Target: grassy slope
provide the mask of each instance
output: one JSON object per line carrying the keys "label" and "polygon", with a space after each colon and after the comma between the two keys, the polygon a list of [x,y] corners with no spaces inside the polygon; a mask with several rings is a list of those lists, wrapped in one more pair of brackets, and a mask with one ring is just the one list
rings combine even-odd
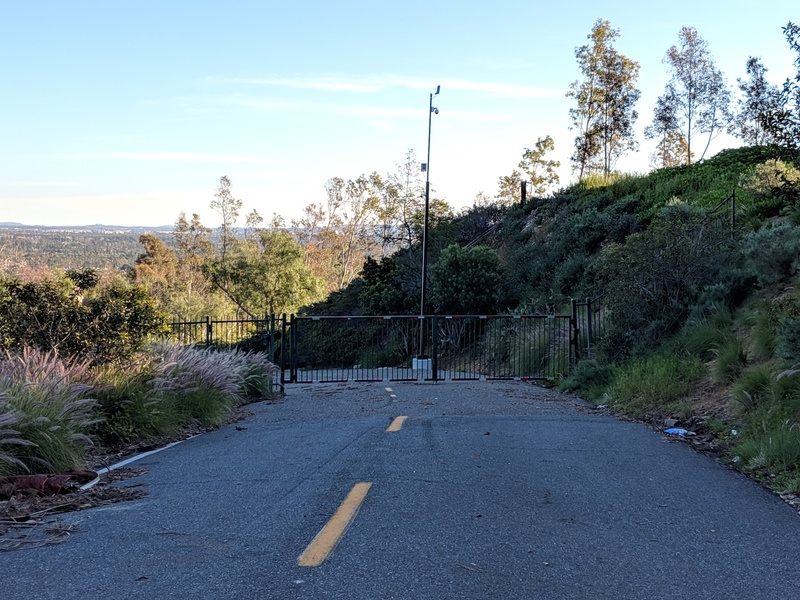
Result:
{"label": "grassy slope", "polygon": [[[734,259],[711,280],[702,284],[702,291],[682,316],[675,333],[634,353],[610,353],[585,362],[561,385],[629,416],[648,421],[661,428],[673,424],[693,431],[699,444],[722,452],[730,462],[782,491],[800,492],[800,374],[786,374],[799,361],[800,301],[797,270],[799,228],[789,224],[788,213],[796,223],[796,198],[756,193],[741,186],[757,165],[774,156],[768,149],[749,148],[725,152],[702,164],[659,171],[644,177],[628,177],[604,187],[575,186],[532,209],[517,209],[506,216],[505,239],[497,239],[513,273],[514,265],[538,263],[544,267],[539,271],[528,269],[528,280],[516,275],[520,297],[527,290],[529,303],[559,305],[571,293],[580,298],[615,286],[594,269],[615,242],[624,245],[628,234],[648,231],[667,205],[678,202],[707,211],[737,188],[737,219],[741,227],[737,243],[728,251]],[[738,277],[736,286],[726,280]]]}

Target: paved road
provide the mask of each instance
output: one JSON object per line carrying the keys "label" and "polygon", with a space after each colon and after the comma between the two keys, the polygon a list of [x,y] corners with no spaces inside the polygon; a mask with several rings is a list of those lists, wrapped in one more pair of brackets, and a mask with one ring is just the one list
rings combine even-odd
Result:
{"label": "paved road", "polygon": [[[190,440],[137,462],[149,472],[136,478],[149,492],[146,499],[67,515],[66,521],[79,523],[79,531],[63,544],[0,554],[2,599],[85,598],[456,599],[478,598],[573,599],[631,598],[796,599],[800,583],[800,563],[796,556],[800,517],[776,497],[710,459],[641,426],[592,413],[570,398],[523,383],[504,383],[418,384],[291,387],[282,403],[254,405],[255,414],[246,421]],[[337,511],[354,488],[367,492],[338,544],[319,566],[298,566],[298,559],[314,540],[340,539],[321,532],[327,523],[348,523]],[[385,431],[397,416],[408,416],[396,432]]]}

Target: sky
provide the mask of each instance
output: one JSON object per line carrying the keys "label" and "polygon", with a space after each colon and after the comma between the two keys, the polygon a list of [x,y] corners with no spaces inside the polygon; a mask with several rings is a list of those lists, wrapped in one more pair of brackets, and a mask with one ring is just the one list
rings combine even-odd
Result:
{"label": "sky", "polygon": [[[268,220],[274,212],[290,222],[307,204],[325,202],[325,182],[334,176],[352,180],[363,174],[396,172],[409,149],[424,163],[427,150],[430,94],[441,86],[431,124],[430,179],[434,197],[446,199],[456,210],[472,205],[478,192],[496,196],[499,178],[515,169],[525,149],[547,134],[554,138],[562,186],[575,180],[569,159],[575,134],[570,130],[568,86],[581,77],[574,55],[600,17],[621,31],[615,44],[618,51],[641,64],[636,136],[642,147],[617,163],[621,171],[647,173],[652,146],[642,136],[669,76],[662,60],[684,24],[698,29],[732,89],[751,55],[761,57],[774,84],[794,74],[794,59],[780,27],[800,20],[797,0],[773,0],[764,11],[750,0],[672,0],[633,10],[629,0],[552,2],[510,1],[289,1],[140,0],[136,2],[0,0],[4,24],[0,45],[3,92],[0,96],[0,222],[55,226],[98,224],[153,227],[174,224],[180,213],[199,214],[205,225],[216,228],[222,218],[209,207],[222,175],[230,177],[232,194],[243,201],[243,215],[254,209]],[[739,143],[723,135],[712,143],[710,154]]]}

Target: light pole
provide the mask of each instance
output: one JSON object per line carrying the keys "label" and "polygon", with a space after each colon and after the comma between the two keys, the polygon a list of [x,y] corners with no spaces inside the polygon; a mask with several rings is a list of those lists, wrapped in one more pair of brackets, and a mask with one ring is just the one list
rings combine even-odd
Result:
{"label": "light pole", "polygon": [[422,247],[422,268],[420,302],[420,332],[419,345],[418,350],[421,357],[424,352],[424,321],[426,297],[428,238],[429,207],[430,193],[430,185],[429,178],[431,127],[433,113],[438,114],[438,108],[433,107],[432,100],[434,96],[439,94],[441,86],[437,85],[436,93],[430,93],[429,114],[428,141],[427,148],[427,162],[422,166],[426,174],[424,216]]}

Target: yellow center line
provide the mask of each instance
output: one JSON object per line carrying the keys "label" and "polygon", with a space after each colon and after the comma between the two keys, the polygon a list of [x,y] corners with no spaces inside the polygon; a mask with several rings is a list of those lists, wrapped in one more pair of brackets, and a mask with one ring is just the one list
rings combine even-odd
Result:
{"label": "yellow center line", "polygon": [[406,416],[399,416],[394,419],[390,425],[386,430],[386,432],[395,432],[399,431],[404,423],[408,417]]}
{"label": "yellow center line", "polygon": [[326,560],[348,528],[354,519],[364,499],[372,484],[368,482],[362,482],[356,484],[331,518],[299,557],[297,562],[298,566],[316,567]]}

